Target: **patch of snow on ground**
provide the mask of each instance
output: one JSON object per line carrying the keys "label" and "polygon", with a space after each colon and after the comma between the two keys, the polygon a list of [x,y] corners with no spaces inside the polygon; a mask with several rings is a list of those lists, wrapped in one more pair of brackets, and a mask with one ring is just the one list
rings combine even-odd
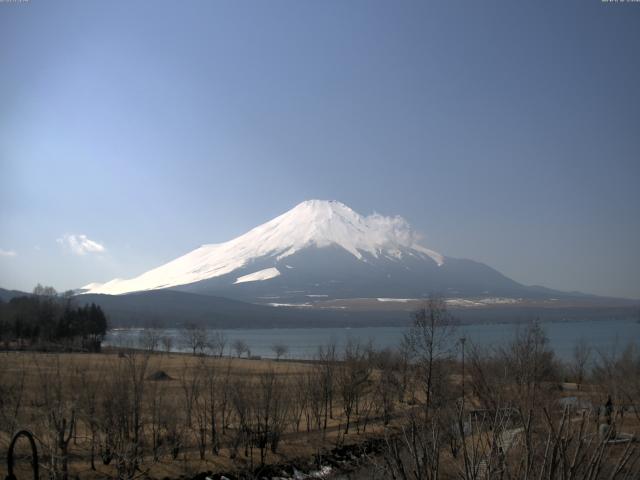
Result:
{"label": "patch of snow on ground", "polygon": [[268,303],[267,305],[275,307],[296,307],[303,308],[312,307],[314,306],[308,303],[300,304],[280,303]]}
{"label": "patch of snow on ground", "polygon": [[490,297],[488,298],[484,298],[480,300],[481,303],[488,304],[514,304],[518,303],[523,300],[520,298],[516,298],[494,297]]}
{"label": "patch of snow on ground", "polygon": [[450,298],[446,300],[447,306],[460,307],[478,307],[491,305],[510,304],[516,304],[521,302],[523,300],[520,298],[496,297],[488,297],[486,298],[475,299],[459,298]]}
{"label": "patch of snow on ground", "polygon": [[480,302],[472,300],[461,298],[453,298],[445,300],[448,306],[459,307],[471,307],[484,306],[484,304]]}
{"label": "patch of snow on ground", "polygon": [[377,301],[382,302],[395,302],[406,303],[412,301],[416,300],[415,299],[405,298],[377,298]]}

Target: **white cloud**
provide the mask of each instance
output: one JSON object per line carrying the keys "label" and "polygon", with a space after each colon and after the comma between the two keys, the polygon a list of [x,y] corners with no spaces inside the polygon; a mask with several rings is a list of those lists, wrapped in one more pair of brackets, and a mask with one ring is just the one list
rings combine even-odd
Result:
{"label": "white cloud", "polygon": [[58,243],[67,247],[75,254],[80,255],[84,255],[88,253],[103,253],[106,249],[102,244],[90,239],[85,234],[66,234],[56,240]]}
{"label": "white cloud", "polygon": [[380,241],[386,238],[392,238],[398,243],[402,245],[411,246],[421,240],[420,236],[414,232],[408,222],[400,216],[388,217],[375,213],[364,218],[370,227],[371,226],[380,237]]}
{"label": "white cloud", "polygon": [[17,256],[17,253],[15,251],[11,250],[4,250],[0,248],[0,257],[13,257]]}

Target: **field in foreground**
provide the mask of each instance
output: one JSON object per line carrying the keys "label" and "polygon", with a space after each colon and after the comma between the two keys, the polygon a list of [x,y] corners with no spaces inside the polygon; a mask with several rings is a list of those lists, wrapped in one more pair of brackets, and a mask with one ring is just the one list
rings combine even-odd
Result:
{"label": "field in foreground", "polygon": [[[351,341],[339,352],[331,344],[320,349],[313,362],[292,362],[174,354],[122,349],[99,354],[3,352],[0,363],[0,447],[4,456],[11,432],[26,427],[35,434],[40,454],[41,478],[194,478],[204,472],[223,473],[231,478],[270,478],[293,474],[292,465],[307,471],[329,465],[349,468],[360,459],[352,455],[338,466],[328,453],[349,444],[377,445],[366,459],[366,478],[472,479],[513,478],[636,478],[640,473],[640,452],[637,445],[640,422],[640,351],[634,346],[596,358],[587,345],[579,345],[571,362],[557,361],[541,326],[533,324],[500,349],[482,349],[467,345],[466,364],[451,347],[465,347],[446,323],[437,324],[436,309],[419,317],[401,349],[377,351],[370,346]],[[29,469],[22,443],[20,469]]]}
{"label": "field in foreground", "polygon": [[[55,354],[16,352],[0,353],[0,371],[3,394],[0,442],[0,476],[6,476],[5,461],[10,432],[23,428],[31,430],[38,439],[43,470],[63,475],[66,469],[71,477],[89,478],[149,476],[155,478],[187,476],[206,471],[221,472],[254,471],[264,464],[288,463],[294,459],[312,460],[315,455],[345,442],[360,442],[381,427],[381,411],[373,391],[377,376],[372,365],[359,365],[350,370],[360,378],[339,378],[335,358],[329,357],[316,363],[305,363],[152,353],[129,350],[99,354]],[[343,392],[348,406],[345,413]],[[342,393],[336,388],[343,385]]]}

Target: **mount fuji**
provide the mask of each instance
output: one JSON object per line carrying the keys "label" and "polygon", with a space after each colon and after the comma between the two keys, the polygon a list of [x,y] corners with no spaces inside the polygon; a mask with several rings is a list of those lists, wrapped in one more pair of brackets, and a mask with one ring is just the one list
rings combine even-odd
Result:
{"label": "mount fuji", "polygon": [[435,293],[449,297],[537,297],[559,293],[539,287],[527,287],[508,278],[487,265],[470,260],[447,257],[426,247],[407,222],[399,216],[387,217],[377,214],[362,216],[338,201],[309,200],[299,204],[289,211],[226,243],[204,245],[170,262],[130,279],[116,279],[103,284],[92,283],[79,290],[83,293],[116,295],[168,289],[192,293],[220,296],[239,300],[276,305],[290,305],[294,302],[304,302],[300,306],[337,299],[367,298],[380,300],[391,299],[421,298]]}

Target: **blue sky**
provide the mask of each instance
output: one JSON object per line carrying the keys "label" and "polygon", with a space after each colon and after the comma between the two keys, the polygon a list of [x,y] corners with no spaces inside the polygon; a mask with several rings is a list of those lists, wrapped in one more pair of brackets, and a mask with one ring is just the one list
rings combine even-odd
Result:
{"label": "blue sky", "polygon": [[640,299],[640,4],[591,1],[536,2],[218,1],[33,1],[0,5],[0,287],[30,289],[39,281],[63,290],[92,282],[136,275],[203,244],[228,240],[310,198],[338,199],[361,213],[400,214],[426,236],[426,245],[447,255],[483,261],[522,283]]}

